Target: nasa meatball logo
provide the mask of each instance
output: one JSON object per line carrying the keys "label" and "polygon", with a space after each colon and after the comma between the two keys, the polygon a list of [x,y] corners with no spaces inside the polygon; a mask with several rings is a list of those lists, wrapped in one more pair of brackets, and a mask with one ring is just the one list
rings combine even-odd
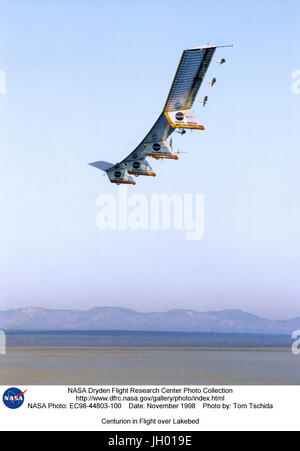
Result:
{"label": "nasa meatball logo", "polygon": [[15,387],[11,387],[4,392],[3,397],[3,402],[5,406],[11,409],[16,409],[22,406],[22,405],[24,401],[24,395],[27,390],[23,391],[23,392],[19,389]]}
{"label": "nasa meatball logo", "polygon": [[177,112],[175,116],[176,120],[181,121],[184,119],[184,114],[181,112]]}
{"label": "nasa meatball logo", "polygon": [[155,142],[152,147],[154,151],[159,151],[161,148],[160,144],[156,143]]}
{"label": "nasa meatball logo", "polygon": [[133,164],[133,168],[138,169],[140,168],[140,163],[138,162],[134,162]]}

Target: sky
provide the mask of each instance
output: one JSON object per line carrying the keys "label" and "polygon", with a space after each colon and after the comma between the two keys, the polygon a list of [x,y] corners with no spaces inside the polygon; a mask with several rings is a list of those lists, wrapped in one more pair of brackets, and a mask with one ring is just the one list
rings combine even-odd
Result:
{"label": "sky", "polygon": [[[38,305],[47,308],[88,309],[97,306],[121,306],[144,312],[181,308],[201,311],[239,309],[272,319],[284,319],[300,316],[299,237],[300,223],[299,195],[300,187],[299,117],[300,97],[293,89],[293,73],[300,69],[299,44],[300,5],[298,0],[251,0],[172,1],[100,0],[0,0],[0,70],[5,73],[6,95],[0,95],[1,207],[0,236],[0,310]],[[158,177],[138,177],[136,186],[128,188],[128,195],[139,194],[149,198],[154,194],[203,195],[205,200],[205,233],[200,241],[187,241],[182,230],[99,230],[96,222],[99,211],[96,200],[103,194],[118,196],[118,188],[87,163],[103,160],[115,163],[129,154],[148,132],[162,110],[183,50],[209,44],[214,45],[234,44],[232,48],[217,49],[216,58],[226,57],[227,63],[221,67],[213,60],[206,79],[218,78],[214,88],[204,83],[198,97],[209,95],[209,102],[205,108],[197,101],[193,108],[207,130],[173,136],[174,147],[184,152],[178,161],[149,161]]]}

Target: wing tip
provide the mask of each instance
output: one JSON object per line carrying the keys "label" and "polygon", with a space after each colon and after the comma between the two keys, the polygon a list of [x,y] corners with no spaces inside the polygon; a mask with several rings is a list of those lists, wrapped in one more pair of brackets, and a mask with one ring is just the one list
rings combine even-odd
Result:
{"label": "wing tip", "polygon": [[96,162],[88,163],[89,166],[92,166],[105,172],[113,167],[114,165],[111,163],[103,161],[98,161]]}

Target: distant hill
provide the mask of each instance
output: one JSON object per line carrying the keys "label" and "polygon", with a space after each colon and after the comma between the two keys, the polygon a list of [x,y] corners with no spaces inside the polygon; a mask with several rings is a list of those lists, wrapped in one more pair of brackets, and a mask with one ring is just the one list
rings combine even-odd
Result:
{"label": "distant hill", "polygon": [[165,312],[141,313],[130,309],[114,307],[98,307],[88,310],[55,310],[33,307],[30,307],[0,312],[0,329],[5,330],[105,330],[170,331],[213,332],[225,332],[244,333],[289,334],[295,330],[300,330],[300,317],[289,320],[277,321],[270,320],[238,310],[230,310],[203,312],[203,313],[191,310],[177,309]]}

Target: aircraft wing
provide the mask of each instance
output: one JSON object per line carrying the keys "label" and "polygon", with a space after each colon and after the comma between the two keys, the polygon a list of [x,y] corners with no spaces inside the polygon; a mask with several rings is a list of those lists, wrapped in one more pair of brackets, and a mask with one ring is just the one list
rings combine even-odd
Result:
{"label": "aircraft wing", "polygon": [[197,48],[184,51],[181,58],[173,83],[164,108],[165,113],[179,110],[187,110],[191,109],[200,87],[203,81],[216,49],[216,47],[204,47],[202,48]]}
{"label": "aircraft wing", "polygon": [[[130,183],[135,184],[128,175],[155,175],[146,160],[146,157],[174,159],[178,159],[167,140],[175,129],[193,129],[204,130],[204,126],[200,123],[191,109],[198,92],[217,47],[215,46],[209,46],[184,50],[168,96],[163,111],[149,132],[137,147],[123,160],[106,171],[109,178],[112,183]],[[92,164],[97,167],[97,163]]]}

